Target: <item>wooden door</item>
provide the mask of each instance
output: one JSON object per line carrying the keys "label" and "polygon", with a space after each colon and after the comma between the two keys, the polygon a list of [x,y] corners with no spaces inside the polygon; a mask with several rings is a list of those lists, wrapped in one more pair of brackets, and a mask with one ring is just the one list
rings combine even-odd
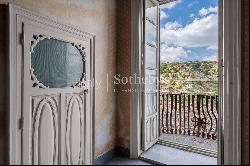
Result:
{"label": "wooden door", "polygon": [[144,9],[145,7],[144,14],[144,52],[142,68],[143,73],[144,77],[143,91],[143,128],[142,132],[143,132],[142,136],[143,141],[142,142],[143,149],[146,150],[156,143],[158,139],[159,135],[159,126],[158,128],[159,120],[159,62],[159,5],[157,1],[149,0],[145,0]]}
{"label": "wooden door", "polygon": [[87,81],[92,80],[91,76],[90,55],[91,54],[90,41],[86,38],[68,33],[57,28],[50,27],[45,24],[38,24],[31,21],[24,21],[22,25],[23,53],[22,51],[22,68],[20,72],[22,76],[22,121],[23,125],[22,130],[22,164],[49,165],[54,165],[61,164],[74,165],[91,164],[92,154],[92,135],[91,130],[92,126],[91,113],[93,111],[90,103],[91,99],[90,92],[90,87]]}

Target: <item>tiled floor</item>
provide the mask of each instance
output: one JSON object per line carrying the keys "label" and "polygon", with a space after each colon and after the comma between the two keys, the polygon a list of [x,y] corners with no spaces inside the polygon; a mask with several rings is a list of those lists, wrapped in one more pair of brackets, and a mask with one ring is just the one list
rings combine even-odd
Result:
{"label": "tiled floor", "polygon": [[[163,165],[217,165],[217,159],[215,158],[199,154],[173,148],[161,145],[156,144],[151,148],[147,151],[142,154],[141,156],[142,160],[134,160],[126,158],[118,157],[117,157],[113,159],[105,165],[154,165],[150,163],[152,163],[154,163]],[[145,161],[147,161],[152,161],[149,163]]]}
{"label": "tiled floor", "polygon": [[115,158],[110,161],[111,162],[106,163],[106,165],[150,165],[152,164],[139,160],[132,160],[132,159],[117,157],[119,158]]}
{"label": "tiled floor", "polygon": [[216,165],[217,163],[217,159],[212,157],[207,156],[181,150],[157,144],[155,145],[147,151],[140,156],[143,158],[153,160],[157,162],[158,163],[169,165]]}
{"label": "tiled floor", "polygon": [[197,147],[203,148],[215,151],[217,151],[217,140],[207,139],[206,139],[199,137],[186,135],[174,134],[162,134],[160,137],[161,140],[165,140],[182,144],[184,144]]}

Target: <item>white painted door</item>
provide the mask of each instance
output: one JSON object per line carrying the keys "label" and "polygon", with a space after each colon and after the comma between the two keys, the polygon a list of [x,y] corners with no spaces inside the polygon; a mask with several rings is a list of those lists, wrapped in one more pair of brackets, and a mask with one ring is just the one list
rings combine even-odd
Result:
{"label": "white painted door", "polygon": [[145,80],[143,86],[144,91],[143,94],[143,121],[142,140],[143,150],[146,150],[156,143],[158,139],[159,135],[159,114],[158,116],[159,108],[159,51],[159,5],[157,1],[149,0],[145,0],[144,9],[144,50],[142,69]]}
{"label": "white painted door", "polygon": [[90,51],[90,40],[84,38],[59,29],[50,27],[45,24],[36,24],[31,21],[22,22],[23,49],[22,58],[22,70],[19,71],[22,76],[22,164],[49,165],[66,164],[73,165],[91,164],[91,157],[92,153],[91,149],[92,139],[91,127],[91,122],[90,90],[86,80],[91,80]]}

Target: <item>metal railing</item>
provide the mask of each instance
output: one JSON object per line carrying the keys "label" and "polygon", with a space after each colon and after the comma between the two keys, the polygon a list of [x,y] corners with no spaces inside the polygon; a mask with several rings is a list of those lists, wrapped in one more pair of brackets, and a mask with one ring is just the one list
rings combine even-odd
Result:
{"label": "metal railing", "polygon": [[217,136],[218,118],[218,96],[206,95],[185,94],[185,93],[176,94],[166,93],[161,93],[161,105],[160,118],[161,132],[165,134],[178,134],[191,135],[208,139],[216,140]]}

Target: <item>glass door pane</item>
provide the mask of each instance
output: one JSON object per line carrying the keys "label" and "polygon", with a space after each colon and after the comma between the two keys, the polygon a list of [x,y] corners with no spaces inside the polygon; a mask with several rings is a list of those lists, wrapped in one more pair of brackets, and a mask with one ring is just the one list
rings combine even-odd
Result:
{"label": "glass door pane", "polygon": [[159,41],[158,43],[159,37],[159,7],[157,1],[149,0],[145,0],[145,15],[144,26],[145,24],[144,31],[145,29],[144,36],[144,53],[142,69],[144,74],[144,80],[145,78],[143,89],[143,130],[142,139],[143,146],[143,150],[146,150],[156,143],[158,139],[159,134],[158,129],[159,129],[158,124],[159,124],[158,120],[159,100],[159,80],[158,82],[159,76]]}

